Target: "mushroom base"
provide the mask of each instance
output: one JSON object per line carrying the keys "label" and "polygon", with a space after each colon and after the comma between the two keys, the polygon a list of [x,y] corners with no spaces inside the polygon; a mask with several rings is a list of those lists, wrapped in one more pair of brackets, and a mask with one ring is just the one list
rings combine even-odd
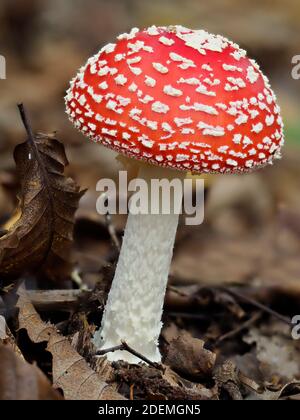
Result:
{"label": "mushroom base", "polygon": [[[167,187],[171,205],[169,214],[164,214],[160,205],[159,214],[129,214],[120,255],[111,289],[103,316],[101,329],[95,333],[94,343],[98,349],[104,349],[120,345],[123,340],[135,350],[154,362],[160,362],[161,358],[158,346],[158,340],[162,326],[161,320],[169,270],[171,262],[183,192],[183,180],[186,173],[163,168],[144,165],[140,168],[139,177],[148,186],[149,196],[149,204],[157,204],[156,200],[167,197],[166,189],[156,197],[151,196],[151,180],[167,180],[177,187],[173,188]],[[132,363],[138,363],[142,361],[126,351],[117,351],[107,353],[108,360],[113,361],[122,360]]]}

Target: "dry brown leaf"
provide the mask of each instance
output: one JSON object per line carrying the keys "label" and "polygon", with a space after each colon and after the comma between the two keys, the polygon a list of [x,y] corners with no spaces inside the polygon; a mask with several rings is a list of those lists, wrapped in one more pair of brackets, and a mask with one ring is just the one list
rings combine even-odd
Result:
{"label": "dry brown leaf", "polygon": [[133,395],[135,399],[152,400],[201,400],[212,399],[216,397],[215,393],[215,389],[208,389],[203,385],[194,383],[182,378],[173,371],[168,366],[164,366],[164,372],[155,368],[145,365],[130,365],[120,363],[116,372],[117,378],[121,384],[125,384],[129,387],[133,386]]}
{"label": "dry brown leaf", "polygon": [[26,329],[30,338],[34,343],[47,342],[47,350],[52,354],[53,360],[53,382],[55,387],[62,389],[67,400],[120,400],[124,398],[105,382],[99,376],[76,351],[72,346],[67,338],[58,333],[55,327],[51,324],[43,322],[31,303],[28,298],[25,289],[19,289],[19,299],[17,305],[19,309],[19,327]]}
{"label": "dry brown leaf", "polygon": [[274,391],[267,389],[263,392],[259,394],[253,393],[250,397],[249,399],[254,400],[299,400],[300,398],[300,382],[298,381],[291,381],[282,387],[280,390]]}
{"label": "dry brown leaf", "polygon": [[204,343],[202,340],[192,337],[187,331],[183,331],[180,335],[171,341],[169,345],[165,362],[168,365],[177,372],[181,374],[199,378],[210,376],[212,372],[215,363],[216,355],[208,350],[204,349]]}
{"label": "dry brown leaf", "polygon": [[0,344],[0,400],[58,400],[62,399],[59,393],[54,389],[52,387],[49,381],[39,368],[26,362],[16,355],[10,347]]}
{"label": "dry brown leaf", "polygon": [[291,381],[300,377],[300,366],[299,345],[296,340],[292,339],[289,326],[278,322],[273,322],[273,325],[261,329],[252,328],[247,335],[243,338],[246,343],[256,345],[256,356],[260,364],[260,369],[266,379],[270,381],[275,377],[280,378],[280,382]]}
{"label": "dry brown leaf", "polygon": [[83,194],[72,179],[64,177],[64,169],[68,163],[63,145],[51,135],[38,134],[35,138],[30,138],[15,148],[14,156],[21,184],[21,195],[20,206],[16,214],[19,214],[19,219],[13,221],[13,225],[9,224],[8,233],[0,238],[0,275],[4,277],[15,278],[21,274],[42,267],[42,271],[51,279],[58,280],[66,277],[71,270],[70,253],[73,238],[74,216],[80,199]]}
{"label": "dry brown leaf", "polygon": [[194,396],[195,399],[213,399],[217,398],[217,392],[216,388],[207,389],[203,384],[192,382],[188,380],[183,378],[180,376],[168,366],[164,366],[163,379],[167,381],[172,387],[176,388],[178,387],[186,391],[189,396],[192,397]]}

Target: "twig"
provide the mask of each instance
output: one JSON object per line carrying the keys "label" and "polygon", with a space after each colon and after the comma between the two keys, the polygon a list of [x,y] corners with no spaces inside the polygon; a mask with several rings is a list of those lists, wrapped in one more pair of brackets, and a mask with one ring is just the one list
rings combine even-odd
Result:
{"label": "twig", "polygon": [[71,312],[79,308],[79,299],[82,295],[82,291],[78,289],[72,289],[64,290],[28,290],[27,293],[29,299],[34,306],[40,311],[64,311]]}
{"label": "twig", "polygon": [[170,285],[167,286],[167,291],[173,292],[177,294],[182,297],[188,297],[190,296],[186,293],[180,290],[177,287]]}
{"label": "twig", "polygon": [[178,317],[188,319],[203,320],[207,320],[209,317],[209,315],[204,314],[192,313],[184,312],[168,311],[167,314],[172,317]]}
{"label": "twig", "polygon": [[286,317],[275,311],[263,304],[259,302],[232,289],[231,288],[219,287],[219,289],[230,294],[236,298],[242,300],[243,300],[253,306],[258,308],[264,312],[265,312],[285,323],[289,325],[291,325],[291,321]]}
{"label": "twig", "polygon": [[239,379],[241,383],[249,388],[255,392],[259,394],[263,393],[264,389],[263,386],[257,383],[253,380],[249,378],[240,371],[239,370],[238,375]]}
{"label": "twig", "polygon": [[115,346],[105,349],[101,350],[97,350],[96,355],[98,356],[102,356],[110,352],[113,352],[121,350],[125,350],[123,345],[122,344],[120,345]]}
{"label": "twig", "polygon": [[130,387],[130,400],[134,400],[134,384],[131,384]]}
{"label": "twig", "polygon": [[[105,215],[105,220],[107,228],[113,243],[117,250],[120,251],[121,248],[119,239],[118,238],[116,232],[115,227],[112,222],[112,218],[110,213],[108,211]],[[108,199],[107,194],[108,193],[103,193],[103,197],[106,203]]]}
{"label": "twig", "polygon": [[116,233],[115,226],[113,225],[111,216],[108,212],[105,216],[106,223],[108,231],[112,239],[113,243],[118,251],[120,251],[121,248],[119,239],[118,238]]}
{"label": "twig", "polygon": [[98,350],[96,353],[97,356],[101,356],[106,354],[110,352],[121,351],[126,351],[130,353],[143,361],[149,365],[159,370],[164,370],[163,368],[160,364],[153,362],[146,357],[129,346],[125,341],[121,341],[120,345],[105,349],[101,350]]}
{"label": "twig", "polygon": [[256,312],[252,317],[236,328],[224,334],[217,339],[216,344],[218,344],[223,341],[233,337],[256,322],[261,316],[261,312]]}

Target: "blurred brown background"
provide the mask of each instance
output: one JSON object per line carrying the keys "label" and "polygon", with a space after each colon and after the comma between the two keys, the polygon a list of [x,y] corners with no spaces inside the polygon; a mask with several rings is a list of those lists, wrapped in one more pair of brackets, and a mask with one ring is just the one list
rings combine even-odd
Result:
{"label": "blurred brown background", "polygon": [[[74,157],[81,155],[77,147],[84,147],[85,153],[89,153],[86,147],[92,150],[92,158],[97,160],[94,145],[86,146],[85,139],[72,128],[64,114],[63,96],[69,81],[86,59],[104,44],[113,40],[118,34],[129,30],[132,26],[144,27],[154,24],[158,25],[179,24],[194,28],[204,28],[211,32],[220,33],[232,39],[248,50],[249,54],[255,57],[270,78],[273,87],[278,95],[286,125],[287,136],[289,140],[296,140],[300,133],[300,123],[298,123],[300,82],[291,78],[291,57],[300,53],[300,4],[298,0],[256,0],[252,1],[244,0],[105,0],[1,0],[0,9],[0,54],[5,55],[7,62],[7,80],[0,83],[0,149],[2,154],[8,144],[20,141],[22,137],[22,129],[19,123],[16,107],[17,101],[23,101],[30,110],[36,129],[47,131],[57,130],[65,144],[75,147]],[[107,153],[102,148],[97,151],[100,164],[102,155],[108,160],[112,152]]]}
{"label": "blurred brown background", "polygon": [[[0,0],[0,53],[7,59],[7,80],[0,80],[0,180],[5,188],[10,181],[9,176],[14,167],[12,155],[14,145],[25,138],[15,103],[22,101],[30,111],[34,129],[46,132],[58,131],[57,137],[67,146],[67,152],[71,163],[70,172],[83,187],[91,187],[81,206],[93,210],[95,206],[95,183],[101,176],[116,173],[117,166],[112,152],[90,143],[72,128],[65,115],[63,97],[69,81],[84,62],[104,44],[114,40],[115,36],[136,26],[179,24],[223,34],[241,45],[255,58],[269,77],[273,88],[277,94],[285,123],[287,142],[283,160],[273,168],[268,168],[254,175],[240,176],[212,177],[207,180],[208,192],[206,223],[200,230],[187,231],[189,240],[183,235],[179,244],[173,268],[174,277],[185,278],[187,282],[195,281],[216,282],[221,277],[227,281],[243,281],[249,277],[260,280],[265,278],[281,286],[289,278],[293,288],[300,291],[299,281],[300,269],[299,259],[300,247],[300,183],[300,80],[293,80],[291,76],[291,57],[300,53],[300,0],[109,0]],[[2,210],[0,205],[0,217],[10,212],[11,208],[2,192]],[[188,252],[180,252],[181,243]],[[200,248],[202,257],[198,258]]]}

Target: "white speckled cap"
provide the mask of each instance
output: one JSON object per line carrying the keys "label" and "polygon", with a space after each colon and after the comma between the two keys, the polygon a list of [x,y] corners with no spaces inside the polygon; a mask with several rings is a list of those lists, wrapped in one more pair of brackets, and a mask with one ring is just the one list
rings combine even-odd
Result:
{"label": "white speckled cap", "polygon": [[234,43],[219,35],[212,35],[203,30],[192,30],[180,26],[162,27],[153,26],[141,31],[135,28],[128,34],[119,35],[116,44],[108,44],[87,61],[73,80],[65,98],[67,111],[70,119],[78,129],[91,139],[128,156],[161,166],[203,173],[246,172],[265,165],[280,157],[280,149],[284,142],[282,121],[276,99],[267,79],[254,61],[246,56],[246,52]]}

